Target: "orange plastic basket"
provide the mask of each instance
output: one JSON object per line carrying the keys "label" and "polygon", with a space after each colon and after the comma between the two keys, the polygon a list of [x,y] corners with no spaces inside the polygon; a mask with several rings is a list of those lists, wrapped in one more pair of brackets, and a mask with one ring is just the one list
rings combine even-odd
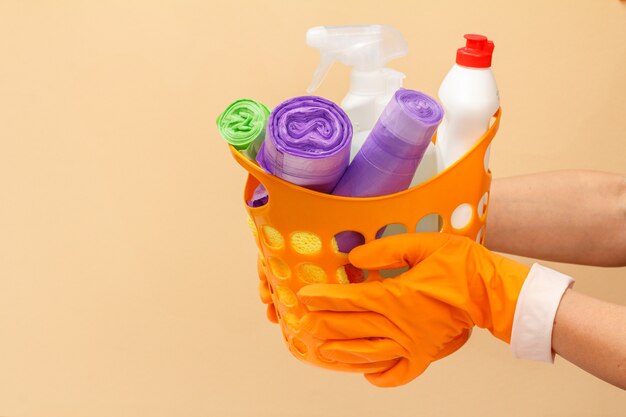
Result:
{"label": "orange plastic basket", "polygon": [[[303,188],[266,173],[255,163],[247,159],[231,146],[232,157],[249,173],[244,192],[244,203],[249,215],[249,222],[261,255],[277,315],[286,342],[292,354],[302,361],[324,367],[329,363],[316,352],[321,342],[300,329],[300,319],[308,310],[298,302],[296,295],[300,288],[311,283],[328,283],[347,284],[349,272],[344,267],[349,264],[347,254],[338,252],[334,237],[339,232],[352,231],[361,233],[367,242],[373,240],[382,227],[392,224],[403,224],[408,231],[414,231],[422,218],[435,214],[440,216],[441,232],[466,236],[482,244],[484,240],[491,178],[486,162],[489,146],[499,127],[501,111],[497,110],[488,131],[464,157],[435,177],[417,186],[398,193],[378,197],[354,198],[329,195]],[[249,207],[245,202],[252,199],[252,194],[261,182],[269,193],[269,203],[260,207]],[[454,228],[451,221],[454,210],[471,210],[468,223],[462,227]],[[367,280],[383,279],[378,272],[370,270]]]}

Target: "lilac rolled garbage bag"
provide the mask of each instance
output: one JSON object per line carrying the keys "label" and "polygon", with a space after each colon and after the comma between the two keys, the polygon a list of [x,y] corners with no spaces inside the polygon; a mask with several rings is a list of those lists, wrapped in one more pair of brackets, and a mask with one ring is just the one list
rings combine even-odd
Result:
{"label": "lilac rolled garbage bag", "polygon": [[417,91],[400,88],[386,107],[361,148],[333,191],[335,195],[358,197],[378,196],[394,193],[408,188],[426,149],[443,116],[443,109],[432,97]]}
{"label": "lilac rolled garbage bag", "polygon": [[[356,197],[367,197],[391,194],[408,188],[425,151],[442,119],[444,111],[435,99],[421,92],[400,88],[386,107],[361,148],[347,169],[332,193],[336,195]],[[362,243],[362,237],[354,233],[343,233],[336,237],[340,251],[347,252]]]}
{"label": "lilac rolled garbage bag", "polygon": [[319,192],[330,193],[344,173],[349,163],[350,147],[352,136],[352,125],[347,115],[338,105],[324,98],[313,96],[301,96],[284,101],[271,112],[268,123],[265,140],[259,150],[256,159],[260,166],[267,172],[290,182]]}

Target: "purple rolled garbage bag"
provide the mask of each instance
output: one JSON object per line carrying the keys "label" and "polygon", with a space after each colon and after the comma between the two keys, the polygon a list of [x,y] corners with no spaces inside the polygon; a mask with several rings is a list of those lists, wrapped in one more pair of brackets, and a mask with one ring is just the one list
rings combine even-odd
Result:
{"label": "purple rolled garbage bag", "polygon": [[[418,91],[400,88],[386,107],[361,148],[333,191],[334,195],[357,197],[377,196],[391,194],[408,188],[419,164],[444,114],[443,108],[431,97]],[[343,233],[335,238],[341,252],[348,252],[362,242],[362,237],[354,233]]]}
{"label": "purple rolled garbage bag", "polygon": [[284,101],[271,112],[266,132],[266,139],[260,147],[256,160],[265,171],[297,185],[321,192],[330,193],[344,173],[349,163],[350,145],[352,138],[352,125],[346,113],[336,104],[326,99],[315,96],[301,96]]}

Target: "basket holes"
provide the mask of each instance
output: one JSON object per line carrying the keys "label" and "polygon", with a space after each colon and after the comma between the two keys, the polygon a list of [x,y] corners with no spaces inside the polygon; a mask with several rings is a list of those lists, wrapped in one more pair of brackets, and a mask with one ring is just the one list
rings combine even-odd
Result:
{"label": "basket holes", "polygon": [[297,268],[297,275],[300,280],[306,283],[322,283],[327,282],[327,278],[325,270],[321,266],[311,263],[302,263]]}
{"label": "basket holes", "polygon": [[320,238],[317,234],[311,232],[302,231],[298,232],[291,233],[290,242],[292,247],[297,253],[307,255],[312,255],[321,252],[322,246],[322,242]]}
{"label": "basket holes", "polygon": [[298,333],[300,330],[300,318],[296,315],[294,313],[288,312],[284,314],[283,320],[287,328],[294,333]]}
{"label": "basket holes", "polygon": [[451,224],[453,228],[458,230],[467,227],[470,223],[472,219],[473,211],[471,205],[467,203],[463,203],[456,207],[452,214],[451,219]]}
{"label": "basket holes", "polygon": [[345,254],[349,253],[352,249],[365,243],[365,239],[362,233],[354,231],[343,231],[334,235],[332,240],[332,244],[333,250],[337,253],[341,253]]}
{"label": "basket holes", "polygon": [[415,232],[421,233],[428,232],[438,232],[442,230],[443,226],[443,219],[441,215],[434,213],[425,216],[420,219],[415,228]]}
{"label": "basket holes", "polygon": [[484,169],[487,174],[489,173],[489,160],[490,156],[491,144],[489,144],[485,153],[484,160]]}
{"label": "basket holes", "polygon": [[269,263],[270,269],[273,275],[282,280],[286,280],[290,277],[291,273],[290,269],[286,262],[280,258],[275,256],[271,256],[268,261]]}
{"label": "basket holes", "polygon": [[294,349],[298,354],[305,357],[308,351],[308,347],[307,346],[303,341],[296,337],[293,337],[291,342]]}
{"label": "basket holes", "polygon": [[276,290],[278,301],[283,305],[290,308],[296,306],[298,302],[296,295],[290,288],[282,286],[277,286]]}
{"label": "basket holes", "polygon": [[477,234],[476,238],[476,242],[480,244],[483,244],[484,242],[484,231],[485,227],[483,226],[479,231]]}
{"label": "basket holes", "polygon": [[247,205],[250,207],[255,208],[261,207],[265,205],[269,202],[269,193],[261,182],[255,177],[250,174],[253,179],[246,188],[244,197]]}
{"label": "basket holes", "polygon": [[485,215],[488,202],[489,194],[490,193],[486,192],[485,193],[479,202],[477,208],[477,213],[478,215],[482,220]]}
{"label": "basket holes", "polygon": [[377,231],[376,236],[377,239],[383,237],[407,233],[407,228],[405,225],[398,223],[393,223],[382,227]]}
{"label": "basket holes", "polygon": [[283,248],[285,243],[284,238],[280,232],[276,229],[268,225],[264,225],[262,228],[262,232],[263,238],[267,246],[274,249],[279,249]]}
{"label": "basket holes", "polygon": [[398,268],[388,269],[379,270],[380,276],[384,278],[392,278],[396,277],[409,270],[411,268],[408,266]]}
{"label": "basket holes", "polygon": [[366,281],[368,277],[368,270],[360,269],[351,264],[347,264],[340,267],[336,270],[336,276],[338,283],[342,284],[359,283]]}
{"label": "basket holes", "polygon": [[267,191],[261,183],[254,191],[252,195],[250,200],[247,200],[247,204],[251,207],[256,208],[261,207],[265,205],[269,202],[269,195]]}

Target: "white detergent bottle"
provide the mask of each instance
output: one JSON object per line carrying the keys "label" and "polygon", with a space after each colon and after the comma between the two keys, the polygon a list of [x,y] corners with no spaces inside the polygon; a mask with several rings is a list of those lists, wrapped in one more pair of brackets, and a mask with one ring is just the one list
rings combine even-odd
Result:
{"label": "white detergent bottle", "polygon": [[[431,142],[428,146],[425,152],[409,187],[413,187],[422,183],[436,176],[438,172],[437,151],[436,146]],[[417,225],[415,231],[418,232],[436,232],[440,230],[439,217],[435,214],[431,214],[421,219]],[[397,233],[389,233],[393,235]]]}
{"label": "white detergent bottle", "polygon": [[457,50],[456,63],[450,70],[444,79],[438,92],[439,98],[445,111],[444,117],[437,133],[438,163],[438,170],[441,172],[453,164],[470,150],[488,129],[492,117],[499,107],[499,94],[495,78],[491,69],[491,63],[494,44],[483,35],[465,35],[466,46]]}
{"label": "white detergent bottle", "polygon": [[[492,117],[499,107],[499,94],[495,78],[491,70],[491,65],[494,43],[482,35],[466,34],[466,47],[457,50],[456,63],[450,70],[442,82],[438,94],[445,113],[437,132],[437,164],[440,173],[452,165],[469,151],[488,129]],[[456,228],[462,228],[468,223],[472,215],[472,210],[468,205],[463,205],[452,214],[452,226]],[[489,149],[485,158],[485,169],[488,169]]]}
{"label": "white detergent bottle", "polygon": [[306,35],[307,45],[320,50],[320,63],[307,90],[309,94],[317,89],[336,60],[352,67],[349,91],[342,101],[341,106],[347,113],[353,125],[350,161],[355,156],[384,109],[398,89],[402,87],[404,76],[401,72],[384,67],[389,61],[406,55],[408,51],[407,43],[399,31],[387,25],[356,25],[352,26],[320,26],[309,29]]}

